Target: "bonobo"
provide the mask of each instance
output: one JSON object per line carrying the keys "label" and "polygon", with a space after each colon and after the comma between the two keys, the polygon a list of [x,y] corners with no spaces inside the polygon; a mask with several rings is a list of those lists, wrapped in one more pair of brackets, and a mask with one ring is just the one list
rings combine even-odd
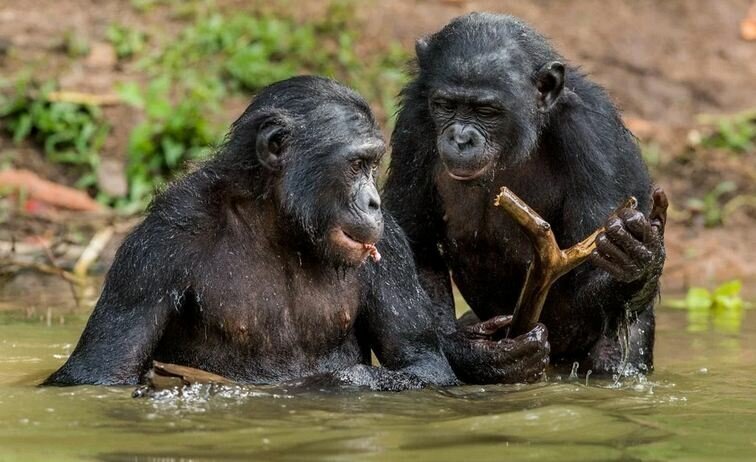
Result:
{"label": "bonobo", "polygon": [[[417,74],[402,92],[401,107],[392,140],[392,157],[384,194],[386,206],[409,236],[422,284],[440,308],[437,314],[447,330],[456,328],[450,274],[478,318],[484,320],[513,311],[533,252],[525,234],[511,218],[491,205],[501,186],[507,186],[551,224],[561,248],[569,247],[605,225],[589,263],[575,269],[553,285],[541,318],[549,330],[552,363],[580,362],[585,367],[601,373],[651,371],[654,336],[654,303],[665,257],[663,238],[667,200],[662,190],[653,191],[634,136],[627,130],[606,93],[574,67],[568,65],[541,35],[512,16],[474,13],[453,20],[439,32],[416,43]],[[638,210],[617,207],[632,195],[639,200]],[[630,348],[622,347],[627,337]]]}
{"label": "bonobo", "polygon": [[[534,380],[542,373],[549,356],[543,328],[506,344],[487,338],[484,324],[441,337],[436,334],[430,299],[420,287],[406,239],[391,217],[383,214],[374,175],[386,147],[369,107],[356,93],[329,79],[298,76],[262,90],[232,128],[220,151],[197,170],[171,185],[155,198],[144,221],[125,240],[106,279],[103,292],[72,356],[44,384],[134,384],[143,379],[153,360],[199,368],[241,383],[279,383],[309,377],[320,383],[348,384],[391,390],[458,383],[454,369],[465,369],[482,381],[495,369],[512,381]],[[384,367],[370,367],[371,348]]]}

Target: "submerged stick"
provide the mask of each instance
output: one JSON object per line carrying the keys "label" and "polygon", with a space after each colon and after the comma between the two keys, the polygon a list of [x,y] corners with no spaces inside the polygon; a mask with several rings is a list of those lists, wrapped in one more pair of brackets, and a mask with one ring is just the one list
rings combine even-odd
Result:
{"label": "submerged stick", "polygon": [[[494,205],[503,208],[523,229],[534,248],[534,254],[526,275],[525,282],[516,306],[508,337],[512,338],[528,332],[537,324],[549,290],[555,281],[585,261],[596,247],[595,240],[604,229],[600,228],[580,242],[565,250],[560,249],[550,225],[507,187],[502,187],[500,193],[495,200]],[[632,197],[626,202],[625,207],[636,208],[637,200]]]}
{"label": "submerged stick", "polygon": [[199,369],[195,368],[168,363],[164,363],[157,361],[153,361],[153,367],[147,374],[148,387],[154,391],[197,384],[235,385],[235,382],[225,377]]}

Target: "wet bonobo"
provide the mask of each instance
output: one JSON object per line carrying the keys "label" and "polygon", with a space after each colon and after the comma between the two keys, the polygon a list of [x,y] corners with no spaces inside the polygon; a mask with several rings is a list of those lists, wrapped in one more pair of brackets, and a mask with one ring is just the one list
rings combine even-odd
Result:
{"label": "wet bonobo", "polygon": [[[456,19],[434,35],[416,42],[417,73],[403,92],[398,120],[392,138],[392,157],[384,194],[386,207],[408,234],[422,283],[438,306],[436,314],[445,329],[456,329],[450,275],[479,319],[487,320],[514,310],[533,251],[525,234],[513,220],[491,204],[502,186],[507,186],[551,225],[560,248],[568,248],[605,225],[589,262],[573,270],[553,284],[540,317],[549,330],[552,363],[580,362],[584,370],[604,373],[650,371],[653,365],[654,305],[665,256],[663,239],[667,202],[662,190],[653,191],[634,136],[626,129],[605,91],[563,60],[543,37],[514,17],[475,13]],[[638,199],[639,208],[617,208],[633,195]],[[465,316],[468,323],[476,316]]]}
{"label": "wet bonobo", "polygon": [[[333,81],[315,77],[297,77],[263,89],[233,126],[225,142],[214,157],[155,197],[143,222],[125,239],[108,274],[100,298],[70,359],[44,382],[49,385],[98,384],[137,384],[155,361],[198,368],[240,383],[282,383],[306,378],[318,384],[343,384],[393,390],[459,383],[454,372],[463,361],[479,361],[481,353],[465,329],[446,336],[437,335],[430,300],[420,286],[406,238],[391,217],[382,213],[374,174],[386,147],[368,105],[356,93]],[[540,376],[548,353],[540,340],[530,338],[501,346],[490,344],[491,355],[513,359],[528,355],[528,361],[514,361],[507,373],[516,381]],[[384,367],[370,366],[371,349]]]}

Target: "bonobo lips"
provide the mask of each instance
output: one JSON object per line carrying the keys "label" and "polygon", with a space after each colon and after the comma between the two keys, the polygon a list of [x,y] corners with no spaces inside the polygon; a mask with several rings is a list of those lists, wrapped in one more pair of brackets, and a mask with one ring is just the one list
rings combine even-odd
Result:
{"label": "bonobo lips", "polygon": [[362,242],[348,233],[342,227],[336,227],[331,233],[331,240],[333,244],[346,251],[347,255],[352,259],[356,261],[363,262],[368,256],[372,258],[374,262],[380,261],[381,256],[376,247],[374,242]]}
{"label": "bonobo lips", "polygon": [[489,163],[477,170],[471,170],[460,168],[452,168],[445,166],[448,175],[453,179],[459,181],[468,181],[476,179],[480,177],[488,171],[492,163]]}

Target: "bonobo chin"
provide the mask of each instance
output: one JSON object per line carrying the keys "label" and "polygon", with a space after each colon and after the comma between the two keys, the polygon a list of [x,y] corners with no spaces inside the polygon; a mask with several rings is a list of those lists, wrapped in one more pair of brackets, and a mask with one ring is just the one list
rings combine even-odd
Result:
{"label": "bonobo chin", "polygon": [[[143,222],[125,239],[105,280],[103,291],[71,357],[43,383],[47,385],[104,384],[139,384],[154,361],[199,369],[236,383],[273,383],[311,381],[318,384],[366,386],[381,391],[457,384],[463,381],[536,381],[548,361],[548,344],[543,326],[520,338],[498,343],[490,338],[507,320],[491,322],[474,330],[439,332],[432,310],[436,307],[420,286],[405,236],[391,216],[384,213],[376,185],[377,167],[387,148],[367,103],[355,92],[332,80],[311,76],[288,79],[263,89],[233,125],[222,148],[198,169],[176,181],[155,197]],[[371,350],[383,367],[370,366]]]}

